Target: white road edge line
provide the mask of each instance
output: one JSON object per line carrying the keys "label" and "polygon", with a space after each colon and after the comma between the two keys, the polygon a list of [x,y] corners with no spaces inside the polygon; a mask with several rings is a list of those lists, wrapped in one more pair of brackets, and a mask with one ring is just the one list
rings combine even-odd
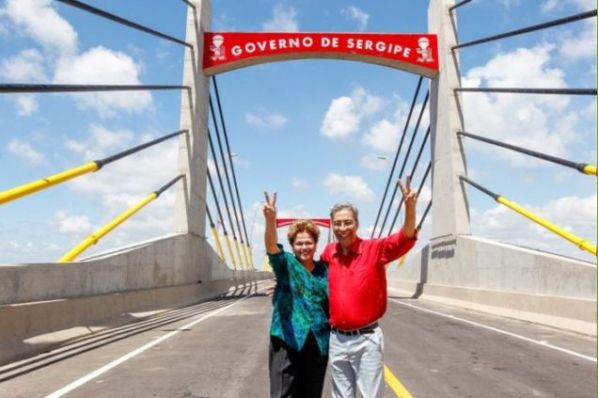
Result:
{"label": "white road edge line", "polygon": [[108,371],[118,366],[128,360],[138,355],[152,347],[181,332],[182,330],[187,329],[233,306],[240,303],[256,294],[258,292],[255,292],[227,306],[210,313],[183,326],[178,329],[158,338],[131,352],[80,378],[76,380],[64,387],[46,396],[46,398],[59,398]]}
{"label": "white road edge line", "polygon": [[465,323],[512,337],[528,342],[544,347],[550,348],[570,355],[596,363],[597,359],[594,357],[589,356],[567,349],[550,344],[545,341],[539,341],[510,332],[476,322],[450,315],[416,306],[411,304],[401,302],[395,299],[389,299],[389,300],[401,305],[411,307],[420,311],[427,312],[443,317],[460,321]]}

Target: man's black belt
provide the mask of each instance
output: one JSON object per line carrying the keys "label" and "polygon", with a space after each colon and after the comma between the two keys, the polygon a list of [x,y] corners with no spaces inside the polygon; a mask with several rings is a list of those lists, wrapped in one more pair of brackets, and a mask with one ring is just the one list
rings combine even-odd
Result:
{"label": "man's black belt", "polygon": [[351,330],[347,330],[339,329],[333,326],[331,326],[331,330],[337,333],[348,336],[352,336],[357,335],[374,333],[376,327],[378,327],[378,322],[375,322],[371,324],[364,327],[365,328]]}

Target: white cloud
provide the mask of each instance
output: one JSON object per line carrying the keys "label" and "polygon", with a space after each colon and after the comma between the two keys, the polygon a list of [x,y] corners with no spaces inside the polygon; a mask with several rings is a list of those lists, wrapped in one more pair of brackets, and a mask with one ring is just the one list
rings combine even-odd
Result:
{"label": "white cloud", "polygon": [[66,210],[60,210],[55,213],[55,218],[53,222],[57,227],[59,232],[66,234],[73,235],[78,235],[90,233],[92,228],[89,218],[86,216],[82,216],[70,215]]}
{"label": "white cloud", "polygon": [[582,29],[577,35],[566,35],[560,40],[559,51],[561,55],[567,59],[572,60],[586,58],[595,59],[597,51],[597,22],[595,18],[591,20],[583,21]]}
{"label": "white cloud", "polygon": [[[85,175],[67,183],[68,188],[87,196],[92,200],[100,203],[102,216],[98,226],[105,224],[153,191],[164,185],[178,174],[177,165],[178,143],[171,140],[119,160],[106,166],[94,173]],[[173,186],[104,238],[100,244],[89,252],[103,251],[110,247],[120,246],[171,233],[173,232],[174,209],[176,186]],[[89,142],[102,142],[105,148],[119,145],[115,139],[120,134],[105,134],[99,129],[100,133],[92,137]],[[88,148],[82,153],[88,153]]]}
{"label": "white cloud", "polygon": [[29,162],[33,164],[39,164],[44,160],[44,156],[33,148],[30,144],[24,141],[17,139],[12,139],[7,146],[8,151],[14,155]]}
{"label": "white cloud", "polygon": [[[560,55],[568,60],[574,60],[586,58],[595,60],[597,47],[596,43],[597,27],[596,17],[584,20],[572,25],[570,29],[558,37]],[[542,12],[551,12],[557,10],[561,10],[570,4],[581,11],[588,11],[596,8],[596,4],[595,0],[547,0],[541,6]],[[575,33],[571,32],[575,29]]]}
{"label": "white cloud", "polygon": [[296,11],[294,7],[290,6],[286,6],[282,4],[277,4],[273,10],[273,15],[271,19],[262,24],[263,31],[276,32],[298,32],[299,28],[298,23],[296,19]]}
{"label": "white cloud", "polygon": [[353,19],[357,21],[358,25],[358,30],[363,31],[366,29],[368,21],[369,21],[370,15],[355,6],[348,6],[340,12],[344,15],[349,19]]}
{"label": "white cloud", "polygon": [[[572,244],[506,207],[501,205],[497,206],[481,213],[471,208],[471,218],[472,232],[477,235],[501,241],[539,249],[580,258],[590,259],[590,255],[582,252]],[[597,195],[586,197],[566,196],[538,206],[531,206],[527,204],[522,204],[523,207],[580,237],[592,240],[596,233],[595,224],[597,208]]]}
{"label": "white cloud", "polygon": [[[576,139],[575,130],[580,117],[577,110],[569,110],[570,99],[562,96],[534,96],[499,94],[464,93],[463,97],[465,122],[467,131],[505,142],[558,156],[567,157],[569,147]],[[467,72],[463,80],[463,87],[546,87],[559,88],[566,87],[563,70],[548,67],[554,47],[549,45],[540,45],[530,49],[517,49],[508,53],[499,54],[489,61],[486,65],[474,68]],[[485,151],[493,156],[504,157],[517,166],[536,166],[541,163],[534,162],[506,150],[498,151],[492,146],[479,144],[468,140],[473,149]]]}
{"label": "white cloud", "polygon": [[345,138],[358,130],[360,121],[359,117],[356,115],[353,103],[350,97],[342,97],[333,99],[322,123],[321,128],[322,134],[330,138]]}
{"label": "white cloud", "polygon": [[383,153],[391,153],[396,151],[396,147],[398,143],[399,133],[399,126],[390,122],[384,118],[369,129],[371,130],[363,137],[363,142],[370,146],[372,148]]}
{"label": "white cloud", "polygon": [[[106,84],[135,85],[140,84],[139,75],[141,67],[128,55],[99,46],[91,49],[81,54],[61,58],[55,71],[54,82],[64,84]],[[150,93],[145,91],[132,91],[130,92],[102,92],[86,94],[72,94],[81,108],[94,110],[104,117],[114,116],[117,111],[124,111],[128,113],[139,113],[152,106],[152,97]]]}
{"label": "white cloud", "polygon": [[560,8],[567,4],[572,4],[578,8],[583,11],[587,11],[592,9],[596,7],[596,3],[595,0],[546,0],[541,6],[542,11],[547,12]]}
{"label": "white cloud", "polygon": [[385,170],[387,167],[389,160],[388,158],[382,158],[378,156],[372,155],[366,155],[361,158],[361,165],[367,169],[374,171],[378,171]]}
{"label": "white cloud", "polygon": [[17,111],[20,116],[28,116],[34,113],[39,109],[39,105],[35,96],[30,94],[25,94],[17,96],[16,101],[17,107]]}
{"label": "white cloud", "polygon": [[247,112],[245,115],[245,121],[247,124],[262,128],[265,128],[274,130],[279,129],[285,126],[288,121],[287,117],[280,113],[272,112],[262,109],[254,112]]}
{"label": "white cloud", "polygon": [[343,139],[358,131],[360,124],[362,118],[376,113],[382,107],[382,99],[370,94],[364,88],[358,87],[351,92],[351,96],[342,96],[332,100],[321,125],[320,131],[324,136],[334,139],[338,138]]}
{"label": "white cloud", "polygon": [[311,213],[305,209],[305,205],[300,204],[289,207],[283,208],[277,211],[278,218],[309,218],[313,217]]}
{"label": "white cloud", "polygon": [[291,184],[294,189],[301,190],[306,190],[309,186],[307,182],[303,180],[299,179],[293,179],[291,183]]}
{"label": "white cloud", "polygon": [[76,141],[68,140],[64,143],[66,148],[81,156],[82,160],[91,160],[111,155],[118,149],[123,149],[129,145],[133,137],[133,133],[125,129],[115,130],[110,130],[98,124],[93,124],[89,126],[90,132],[89,138],[84,141]]}
{"label": "white cloud", "polygon": [[55,50],[61,53],[67,53],[76,51],[77,34],[71,25],[56,12],[50,0],[7,0],[2,13],[7,16],[18,26],[24,29],[25,33],[34,40],[49,50]]}
{"label": "white cloud", "polygon": [[34,49],[25,49],[15,56],[6,59],[0,62],[0,76],[5,79],[10,81],[22,83],[27,82],[33,83],[36,82],[42,82],[47,80],[44,70],[44,57],[40,52]]}
{"label": "white cloud", "polygon": [[360,176],[344,176],[334,173],[330,173],[326,178],[323,185],[327,188],[329,193],[336,194],[341,194],[344,196],[354,199],[358,201],[367,203],[372,202],[374,198],[374,194],[365,181]]}

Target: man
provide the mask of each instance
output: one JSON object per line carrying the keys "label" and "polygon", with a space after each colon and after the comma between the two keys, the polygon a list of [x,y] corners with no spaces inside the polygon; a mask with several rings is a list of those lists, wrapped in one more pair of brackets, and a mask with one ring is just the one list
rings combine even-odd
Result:
{"label": "man", "polygon": [[405,203],[405,220],[401,230],[387,237],[379,239],[361,239],[356,235],[359,225],[357,208],[348,203],[335,205],[330,212],[332,229],[337,241],[326,246],[320,258],[329,264],[329,294],[331,331],[329,349],[329,361],[332,378],[332,397],[337,398],[351,398],[356,396],[358,389],[364,398],[373,398],[382,397],[384,392],[383,335],[377,321],[386,313],[387,291],[385,264],[398,259],[412,248],[416,241],[416,205],[417,193],[410,188],[409,177],[405,186],[398,182]]}

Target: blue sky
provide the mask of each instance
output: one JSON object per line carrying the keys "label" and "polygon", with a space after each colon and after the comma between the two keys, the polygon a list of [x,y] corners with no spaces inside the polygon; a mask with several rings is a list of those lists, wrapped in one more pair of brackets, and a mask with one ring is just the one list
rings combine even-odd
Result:
{"label": "blue sky", "polygon": [[[278,191],[280,216],[293,217],[326,217],[332,204],[350,199],[361,209],[361,234],[369,237],[418,76],[384,67],[347,61],[305,60],[260,65],[217,76],[247,222],[257,264],[261,264],[263,223],[260,208],[264,190]],[[183,47],[49,0],[4,0],[0,2],[0,81],[19,83],[181,84]],[[0,191],[116,152],[179,128],[180,92],[151,92],[132,93],[7,95],[0,96]],[[94,230],[176,175],[176,144],[175,139],[82,178],[0,207],[0,264],[54,261]],[[460,54],[463,86],[532,87],[596,87],[596,19],[592,19],[462,50]],[[596,101],[595,97],[463,94],[466,130],[580,162],[596,163]],[[427,1],[253,1],[213,0],[212,5],[212,31],[250,31],[427,32]],[[596,243],[596,179],[568,169],[468,141],[465,147],[470,177],[486,187],[532,209],[548,219]],[[594,9],[594,0],[474,0],[457,11],[460,41],[466,41]],[[593,261],[592,257],[502,207],[478,191],[469,190],[473,235]],[[173,233],[174,190],[169,191],[84,254],[90,254]],[[183,39],[187,6],[181,1],[152,0],[87,0],[90,4]],[[430,154],[426,150],[414,181],[419,181]],[[422,191],[420,206],[425,206],[430,198],[429,181]],[[420,246],[429,238],[429,219],[422,231]],[[416,139],[416,150],[423,135],[423,127]]]}

